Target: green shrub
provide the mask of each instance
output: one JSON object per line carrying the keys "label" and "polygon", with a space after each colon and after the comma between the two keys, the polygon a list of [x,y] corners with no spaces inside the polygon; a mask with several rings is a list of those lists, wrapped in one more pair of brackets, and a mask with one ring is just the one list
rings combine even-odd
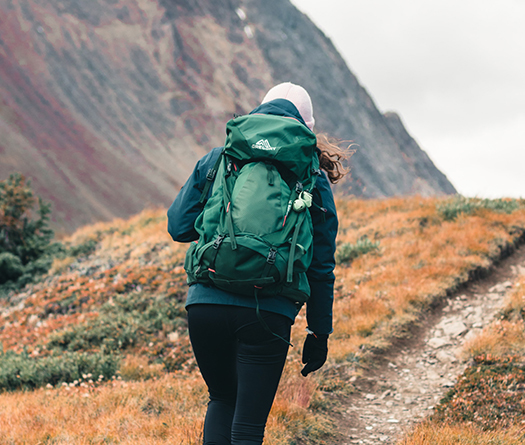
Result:
{"label": "green shrub", "polygon": [[80,244],[72,246],[68,249],[68,255],[75,257],[82,256],[87,256],[94,252],[99,242],[95,239],[91,238]]}
{"label": "green shrub", "polygon": [[[59,243],[50,244],[54,233],[49,227],[50,205],[34,197],[30,185],[30,181],[26,181],[23,175],[16,173],[0,183],[0,294],[16,289],[32,281],[41,274],[46,273],[52,263],[52,257],[60,250]],[[35,204],[38,200],[38,210],[35,210]]]}
{"label": "green shrub", "polygon": [[449,221],[455,220],[459,214],[471,214],[480,209],[488,209],[497,212],[501,212],[509,214],[520,208],[524,208],[525,204],[524,200],[510,199],[491,199],[469,198],[459,195],[458,195],[453,198],[445,202],[437,207],[438,213],[440,213],[444,220]]}
{"label": "green shrub", "polygon": [[53,237],[53,232],[49,227],[50,204],[44,202],[38,197],[39,207],[36,213],[38,217],[34,217],[34,207],[36,199],[33,195],[30,182],[22,174],[14,173],[6,180],[0,182],[0,252],[9,252],[19,257],[24,265],[42,255]]}
{"label": "green shrub", "polygon": [[156,296],[138,292],[114,297],[111,303],[107,303],[101,308],[99,316],[82,323],[58,332],[52,335],[47,345],[49,349],[73,351],[100,349],[107,352],[121,351],[133,346],[149,343],[160,331],[171,332],[184,325],[185,321],[185,312],[182,303],[174,299],[170,299],[164,296]]}
{"label": "green shrub", "polygon": [[344,243],[338,246],[335,255],[337,263],[341,263],[350,262],[360,256],[373,251],[378,251],[379,247],[379,241],[375,242],[370,241],[367,237],[363,237],[358,240],[355,244],[348,243]]}
{"label": "green shrub", "polygon": [[0,283],[5,283],[8,281],[16,281],[24,272],[24,268],[21,261],[19,257],[16,256],[9,252],[2,252],[0,255]]}
{"label": "green shrub", "polygon": [[72,351],[88,351],[100,348],[106,352],[122,350],[138,342],[138,338],[139,327],[136,320],[129,316],[123,316],[119,314],[115,317],[109,317],[105,315],[100,316],[86,323],[80,324],[59,332],[52,335],[47,345],[48,349],[54,349]]}
{"label": "green shrub", "polygon": [[117,355],[98,353],[89,354],[87,353],[69,352],[58,355],[46,357],[32,357],[26,353],[18,354],[12,351],[6,352],[0,352],[0,390],[33,389],[47,384],[56,385],[64,382],[68,383],[81,379],[83,375],[88,374],[95,376],[103,375],[105,379],[109,379],[116,374],[120,359]]}

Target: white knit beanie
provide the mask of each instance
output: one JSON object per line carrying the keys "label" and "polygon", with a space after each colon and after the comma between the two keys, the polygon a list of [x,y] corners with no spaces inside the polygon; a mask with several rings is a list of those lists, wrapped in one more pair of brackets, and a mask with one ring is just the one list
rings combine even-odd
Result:
{"label": "white knit beanie", "polygon": [[276,99],[284,99],[288,100],[294,104],[303,119],[310,130],[313,130],[315,122],[313,115],[313,108],[311,99],[307,91],[302,87],[289,82],[285,82],[275,86],[269,90],[261,102],[262,104]]}

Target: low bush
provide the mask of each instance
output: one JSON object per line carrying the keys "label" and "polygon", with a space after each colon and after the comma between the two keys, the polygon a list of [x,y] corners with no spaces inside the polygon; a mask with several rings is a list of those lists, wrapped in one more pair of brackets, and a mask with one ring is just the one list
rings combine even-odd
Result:
{"label": "low bush", "polygon": [[525,208],[525,201],[522,199],[490,199],[470,198],[458,195],[453,198],[437,206],[438,213],[447,221],[453,221],[461,214],[471,214],[480,209],[488,209],[493,211],[505,213],[509,214],[520,208]]}
{"label": "low bush", "polygon": [[84,375],[103,376],[106,380],[114,376],[118,368],[120,359],[117,355],[98,353],[85,353],[71,352],[45,357],[33,357],[26,353],[18,354],[12,351],[0,352],[0,390],[8,390],[31,389],[43,386],[48,384],[55,385],[65,382],[71,382],[82,379]]}
{"label": "low bush", "polygon": [[367,237],[363,237],[358,240],[355,244],[349,243],[344,243],[337,247],[336,254],[336,259],[337,263],[348,263],[360,256],[373,251],[377,251],[379,248],[379,241],[375,242],[370,241]]}
{"label": "low bush", "polygon": [[16,281],[24,272],[24,268],[21,261],[19,257],[9,252],[2,252],[0,255],[0,283],[5,283],[9,281]]}
{"label": "low bush", "polygon": [[440,403],[432,420],[440,424],[446,422],[472,424],[485,430],[500,428],[505,428],[525,422],[525,367],[520,356],[497,357],[485,355],[474,358],[474,364],[468,368],[453,389],[451,389]]}
{"label": "low bush", "polygon": [[141,332],[139,322],[132,317],[119,314],[115,317],[103,315],[87,322],[79,324],[67,329],[51,335],[50,340],[46,346],[50,349],[69,351],[89,351],[95,349],[100,349],[106,352],[119,351],[127,348],[135,343],[136,344]]}
{"label": "low bush", "polygon": [[98,240],[94,238],[89,238],[77,245],[73,245],[67,250],[68,255],[74,257],[83,256],[87,256],[95,251],[98,244]]}
{"label": "low bush", "polygon": [[103,305],[100,311],[100,315],[85,322],[53,334],[46,346],[51,349],[74,351],[87,351],[98,349],[108,352],[121,351],[133,346],[138,346],[149,343],[161,332],[168,334],[183,326],[185,322],[185,314],[183,306],[178,300],[168,298],[164,296],[155,296],[139,292],[115,296],[110,303]]}

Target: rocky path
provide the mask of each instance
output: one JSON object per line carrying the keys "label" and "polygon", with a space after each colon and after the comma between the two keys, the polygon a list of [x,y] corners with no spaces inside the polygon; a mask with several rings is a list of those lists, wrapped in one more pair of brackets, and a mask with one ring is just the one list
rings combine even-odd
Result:
{"label": "rocky path", "polygon": [[491,322],[505,301],[505,295],[512,287],[518,275],[525,274],[525,247],[521,247],[510,257],[504,260],[485,278],[469,285],[457,294],[452,296],[431,314],[413,331],[410,339],[399,343],[388,353],[379,359],[375,369],[371,369],[367,376],[356,381],[357,392],[350,398],[348,408],[343,416],[341,429],[346,437],[342,443],[346,445],[355,444],[393,444],[414,424],[432,413],[434,407],[465,369],[466,364],[459,355],[465,341],[481,332],[482,328]]}

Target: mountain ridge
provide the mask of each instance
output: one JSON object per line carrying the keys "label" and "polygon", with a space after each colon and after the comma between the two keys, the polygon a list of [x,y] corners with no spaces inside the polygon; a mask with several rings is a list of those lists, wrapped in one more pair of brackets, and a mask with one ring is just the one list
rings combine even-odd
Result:
{"label": "mountain ridge", "polygon": [[271,85],[288,80],[304,85],[313,98],[317,129],[341,139],[354,141],[361,147],[351,161],[352,175],[334,190],[367,198],[419,193],[424,195],[455,193],[455,189],[428,159],[425,169],[418,171],[416,159],[406,161],[407,156],[423,157],[414,140],[406,154],[398,141],[386,121],[329,40],[314,24],[288,1],[220,0],[175,1],[161,0],[96,0],[88,3],[75,0],[21,1],[0,0],[0,179],[17,170],[32,178],[36,193],[53,203],[54,224],[67,232],[88,223],[132,215],[149,206],[168,206],[200,157],[223,142],[225,122],[234,114],[245,114],[255,107]]}

